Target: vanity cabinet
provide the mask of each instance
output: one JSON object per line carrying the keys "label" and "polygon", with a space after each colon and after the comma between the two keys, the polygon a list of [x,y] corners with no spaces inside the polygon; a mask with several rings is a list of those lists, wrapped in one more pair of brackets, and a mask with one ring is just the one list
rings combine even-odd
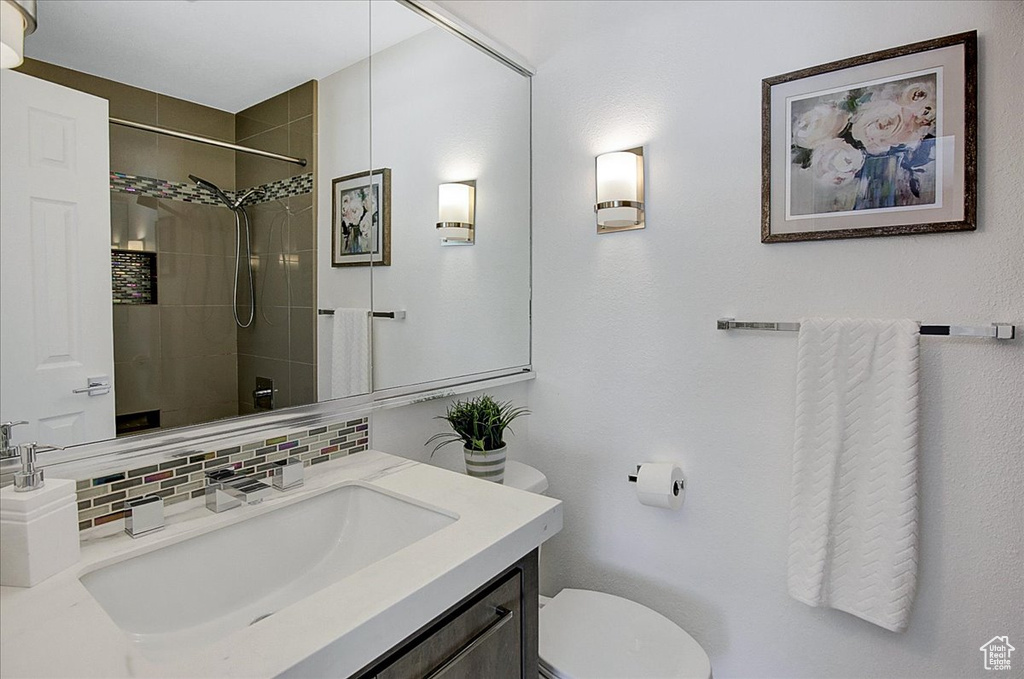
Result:
{"label": "vanity cabinet", "polygon": [[538,627],[537,551],[534,551],[478,589],[355,676],[364,679],[470,679],[511,679],[538,676]]}

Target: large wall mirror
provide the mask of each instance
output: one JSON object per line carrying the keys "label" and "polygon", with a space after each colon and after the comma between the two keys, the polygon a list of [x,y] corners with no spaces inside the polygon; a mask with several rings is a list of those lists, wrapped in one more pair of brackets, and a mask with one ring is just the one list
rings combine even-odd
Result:
{"label": "large wall mirror", "polygon": [[2,316],[0,420],[30,422],[15,430],[15,438],[63,446],[139,436],[345,398],[363,400],[524,369],[530,364],[530,79],[435,22],[423,4],[385,1],[313,2],[39,1],[39,29],[26,40],[24,65],[3,75]]}
{"label": "large wall mirror", "polygon": [[[385,3],[371,3],[370,68],[349,68],[320,81],[319,118],[321,128],[318,188],[319,395],[321,400],[369,390],[381,391],[530,364],[530,80],[423,17],[416,16],[420,31],[397,42],[391,38]],[[351,114],[351,93],[368,91],[370,100],[367,120]],[[365,128],[370,128],[369,163],[347,148],[365,139]],[[366,307],[365,268],[372,270],[371,308]],[[374,173],[369,195],[364,197],[362,175]],[[367,336],[373,350],[360,350]]]}

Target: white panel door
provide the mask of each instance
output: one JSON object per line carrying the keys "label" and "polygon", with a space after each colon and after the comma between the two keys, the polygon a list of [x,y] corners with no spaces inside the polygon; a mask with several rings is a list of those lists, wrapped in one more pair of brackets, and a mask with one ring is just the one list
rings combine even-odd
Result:
{"label": "white panel door", "polygon": [[[106,100],[5,69],[0,74],[0,417],[4,421],[28,420],[30,425],[14,428],[15,442],[31,441],[62,446],[114,437],[115,433],[113,370],[109,174],[108,104]],[[104,378],[110,387],[87,390],[90,378]]]}

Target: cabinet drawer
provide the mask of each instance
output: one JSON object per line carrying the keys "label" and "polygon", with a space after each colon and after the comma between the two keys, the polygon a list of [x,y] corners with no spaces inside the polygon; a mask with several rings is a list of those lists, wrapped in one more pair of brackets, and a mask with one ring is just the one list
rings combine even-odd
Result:
{"label": "cabinet drawer", "polygon": [[477,679],[484,676],[490,679],[514,679],[522,676],[522,613],[520,605],[522,588],[521,574],[515,570],[509,577],[478,597],[450,620],[444,621],[384,669],[375,675],[380,679]]}

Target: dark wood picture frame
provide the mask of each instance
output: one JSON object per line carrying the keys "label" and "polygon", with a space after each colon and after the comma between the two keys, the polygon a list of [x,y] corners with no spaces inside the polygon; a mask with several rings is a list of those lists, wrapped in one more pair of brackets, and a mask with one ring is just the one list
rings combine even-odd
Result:
{"label": "dark wood picture frame", "polygon": [[[764,79],[762,83],[762,208],[761,241],[765,243],[851,238],[976,230],[977,136],[977,31],[971,31],[844,59]],[[791,185],[778,169],[783,162],[789,173],[793,171],[788,165],[796,162],[805,151],[805,169],[810,164],[813,151],[796,146],[789,136],[790,115],[787,110],[785,121],[773,120],[773,90],[783,84],[925,52],[957,46],[963,47],[963,90],[936,88],[943,104],[936,109],[948,109],[955,106],[958,116],[961,96],[963,126],[952,131],[945,129],[935,136],[942,138],[943,144],[953,134],[952,147],[957,154],[962,154],[962,188],[957,171],[959,160],[947,164],[946,170],[954,173],[953,184],[958,196],[962,191],[962,219],[936,219],[924,215],[926,221],[909,223],[793,231],[772,228],[773,198],[773,160],[776,176],[775,199],[787,201],[784,216],[788,216]],[[844,215],[862,222],[869,218],[871,212],[850,211],[808,216],[816,220],[822,217],[837,226]],[[864,91],[864,81],[851,72],[848,83],[834,90],[843,91],[851,98]],[[837,138],[861,144],[850,135],[853,117],[862,98],[852,100],[849,122]],[[859,176],[867,170],[865,165],[854,174],[837,175],[836,184],[847,180],[860,182],[867,181]],[[784,134],[787,159],[780,161],[781,138],[775,139],[776,158],[772,159],[774,126],[776,134]],[[915,170],[902,164],[906,169],[909,185],[914,188]],[[892,74],[888,77],[895,83],[901,72],[898,64],[894,64]],[[784,94],[778,94],[780,100],[775,103],[776,118]],[[865,160],[873,157],[861,146]],[[919,208],[900,213],[912,216]],[[938,176],[935,182],[945,184],[944,176]],[[911,216],[892,219],[911,222]],[[938,157],[939,147],[933,146],[933,154]],[[951,203],[958,212],[959,199]],[[798,95],[809,99],[814,93]],[[797,85],[787,85],[791,92]],[[775,205],[777,217],[781,206]],[[889,186],[895,185],[895,181],[890,178]],[[816,89],[808,83],[809,91]],[[951,61],[958,69],[961,65]]]}
{"label": "dark wood picture frame", "polygon": [[[391,266],[391,168],[379,168],[371,171],[356,173],[332,179],[331,262],[333,267],[364,266]],[[369,235],[372,243],[375,235],[379,247],[371,251],[345,251],[346,237],[345,233],[353,228],[353,224],[346,221],[342,203],[344,194],[367,189],[378,185],[379,191],[376,222],[370,215],[372,229],[376,229],[378,233]],[[366,216],[365,211],[360,217]]]}

